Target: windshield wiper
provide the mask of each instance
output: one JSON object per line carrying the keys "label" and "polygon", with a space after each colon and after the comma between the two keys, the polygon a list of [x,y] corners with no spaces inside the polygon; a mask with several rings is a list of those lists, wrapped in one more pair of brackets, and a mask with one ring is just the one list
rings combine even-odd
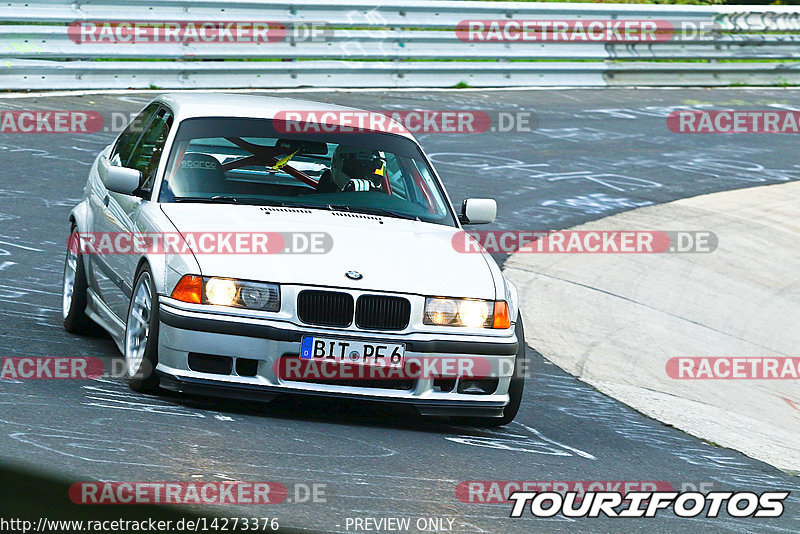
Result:
{"label": "windshield wiper", "polygon": [[222,195],[215,195],[211,197],[179,196],[173,199],[174,202],[188,202],[211,203],[223,203],[249,205],[278,206],[285,206],[287,203],[274,201],[257,197],[238,197]]}
{"label": "windshield wiper", "polygon": [[173,202],[190,202],[213,203],[229,203],[233,204],[238,203],[239,199],[235,197],[227,196],[215,195],[217,196],[209,197],[181,196],[174,197]]}

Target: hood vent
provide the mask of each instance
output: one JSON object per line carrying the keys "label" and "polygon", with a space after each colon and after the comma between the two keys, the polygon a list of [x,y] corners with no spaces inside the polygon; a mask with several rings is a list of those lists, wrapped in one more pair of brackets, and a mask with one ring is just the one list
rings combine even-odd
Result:
{"label": "hood vent", "polygon": [[277,212],[281,212],[301,214],[311,214],[312,212],[311,210],[303,208],[277,207],[260,207],[261,211],[268,214],[274,211]]}
{"label": "hood vent", "polygon": [[335,216],[357,218],[373,220],[382,221],[380,217],[372,215],[356,213],[344,212],[336,211],[331,214]]}

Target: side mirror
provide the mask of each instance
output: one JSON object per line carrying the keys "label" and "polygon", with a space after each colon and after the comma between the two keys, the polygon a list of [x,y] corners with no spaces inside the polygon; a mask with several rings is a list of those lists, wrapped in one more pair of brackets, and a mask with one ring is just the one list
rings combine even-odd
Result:
{"label": "side mirror", "polygon": [[106,188],[110,191],[122,194],[131,195],[139,186],[142,175],[140,171],[133,169],[122,167],[112,165],[108,159],[104,157],[99,161],[98,168],[98,173]]}
{"label": "side mirror", "polygon": [[459,219],[462,224],[487,224],[495,221],[497,209],[496,201],[492,199],[469,198],[464,200],[462,207],[462,212]]}

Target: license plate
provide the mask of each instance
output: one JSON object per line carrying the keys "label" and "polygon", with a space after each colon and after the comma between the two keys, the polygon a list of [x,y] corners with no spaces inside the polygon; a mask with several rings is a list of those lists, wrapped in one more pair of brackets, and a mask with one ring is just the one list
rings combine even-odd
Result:
{"label": "license plate", "polygon": [[400,344],[338,339],[318,337],[304,336],[301,342],[300,358],[309,360],[330,361],[344,363],[399,367],[403,366],[405,346]]}

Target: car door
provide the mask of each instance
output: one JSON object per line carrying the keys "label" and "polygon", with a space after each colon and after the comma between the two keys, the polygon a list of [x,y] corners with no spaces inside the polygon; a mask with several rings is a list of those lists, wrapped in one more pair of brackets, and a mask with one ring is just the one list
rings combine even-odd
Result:
{"label": "car door", "polygon": [[[92,225],[91,230],[94,234],[95,240],[95,248],[98,253],[87,256],[90,274],[94,291],[108,308],[112,310],[112,303],[119,299],[118,295],[120,291],[119,282],[115,277],[111,265],[113,261],[113,254],[103,254],[103,249],[98,249],[102,232],[110,232],[117,225],[112,221],[113,215],[108,207],[111,198],[110,194],[98,176],[96,182],[91,184],[91,192],[89,198],[89,205],[92,212]],[[159,108],[159,104],[151,104],[136,116],[119,136],[111,148],[106,157],[112,165],[123,166],[127,163],[145,128],[154,114]]]}
{"label": "car door", "polygon": [[[115,236],[119,235],[130,236],[137,233],[136,220],[139,208],[143,202],[148,202],[163,148],[172,122],[172,114],[169,109],[163,106],[156,106],[149,117],[143,117],[144,127],[133,125],[130,138],[121,136],[119,151],[111,154],[111,163],[138,170],[143,174],[139,188],[130,195],[107,191],[103,203],[103,216],[95,220],[102,226],[98,231]],[[124,250],[132,245],[131,239],[123,238],[118,241],[122,248],[112,254],[99,256],[106,263],[100,266],[108,282],[104,300],[114,314],[124,320],[126,315],[136,268],[140,255],[133,250]],[[142,129],[137,137],[136,133],[138,129]],[[142,114],[147,114],[148,109]]]}

